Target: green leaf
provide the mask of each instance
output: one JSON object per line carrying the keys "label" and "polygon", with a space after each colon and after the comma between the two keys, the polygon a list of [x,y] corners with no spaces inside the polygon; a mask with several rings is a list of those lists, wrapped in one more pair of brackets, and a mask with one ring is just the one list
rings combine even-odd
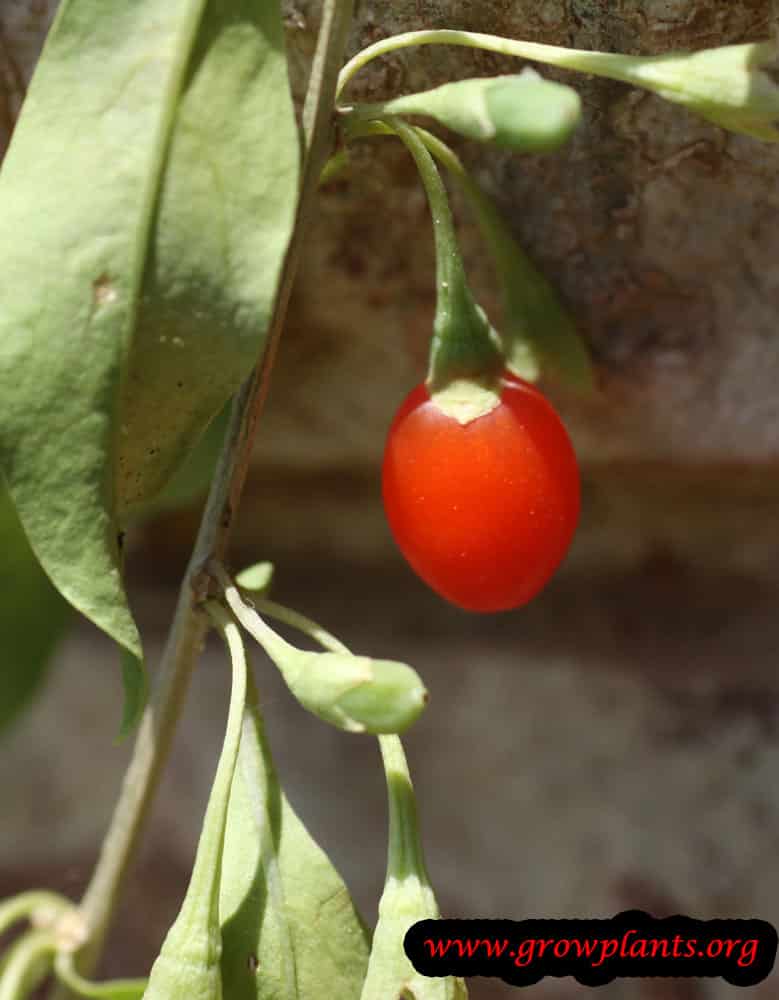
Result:
{"label": "green leaf", "polygon": [[231,787],[238,757],[244,708],[246,700],[247,667],[243,643],[237,626],[219,605],[209,605],[209,611],[223,633],[232,662],[232,688],[225,738],[209,800],[188,888],[178,916],[169,930],[152,968],[144,995],[145,1000],[180,1000],[185,997],[194,1000],[222,1000],[222,982],[220,969],[221,945],[219,900],[222,863]]}
{"label": "green leaf", "polygon": [[65,0],[55,20],[0,176],[0,399],[0,463],[34,551],[62,595],[138,658],[141,644],[122,586],[117,538],[123,521],[157,494],[208,423],[250,371],[260,351],[295,213],[299,157],[298,138],[288,85],[279,5],[237,0],[115,0]]}
{"label": "green leaf", "polygon": [[289,89],[279,4],[246,0],[209,0],[196,42],[173,133],[121,405],[126,434],[122,433],[117,487],[120,511],[129,511],[159,493],[182,458],[191,449],[205,427],[245,379],[258,359],[269,323],[280,272],[295,219],[299,169],[299,138]]}
{"label": "green leaf", "polygon": [[406,955],[403,946],[405,935],[412,924],[423,919],[437,919],[440,914],[426,871],[418,828],[416,802],[401,741],[396,737],[384,737],[379,739],[387,784],[389,805],[389,843],[386,881],[379,905],[379,917],[374,936],[368,971],[360,1000],[386,1000],[398,997],[411,1000],[467,1000],[467,991],[463,981],[454,977],[430,978],[418,973]]}
{"label": "green leaf", "polygon": [[224,440],[229,420],[231,406],[227,405],[210,423],[189,453],[185,457],[161,492],[153,497],[139,512],[139,517],[143,519],[163,512],[174,511],[195,503],[205,496],[212,480]]}
{"label": "green leaf", "polygon": [[469,138],[522,152],[537,153],[554,151],[566,142],[581,121],[581,99],[572,87],[544,79],[532,69],[526,69],[521,74],[464,80],[446,84],[427,91],[399,97],[378,105],[359,106],[354,110],[357,116],[384,114],[415,114],[433,117],[441,124]]}
{"label": "green leaf", "polygon": [[257,697],[250,679],[238,766],[233,782],[224,854],[220,905],[223,943],[222,971],[225,996],[233,1000],[319,1000],[330,997],[345,1000],[358,999],[368,962],[369,937],[342,880],[321,848],[316,844],[288,802],[279,785],[258,708]]}
{"label": "green leaf", "polygon": [[[16,505],[36,553],[63,595],[137,657],[141,644],[127,605],[120,576],[114,512],[113,455],[118,434],[117,403],[121,373],[129,346],[160,171],[187,55],[203,3],[175,0],[161,8],[152,0],[127,0],[106,6],[94,0],[72,0],[62,5],[50,33],[0,175],[0,298],[0,396],[3,400],[0,457]],[[149,16],[154,24],[154,48],[149,51]]]}
{"label": "green leaf", "polygon": [[12,723],[29,703],[39,689],[55,648],[71,616],[70,607],[47,578],[30,547],[7,493],[0,482],[0,592],[0,648],[2,655],[0,666],[0,732]]}
{"label": "green leaf", "polygon": [[464,192],[474,211],[495,264],[503,298],[504,321],[501,332],[506,352],[507,367],[521,377],[534,381],[540,368],[579,390],[588,391],[594,386],[590,356],[571,316],[563,306],[555,289],[529,259],[492,203],[474,184],[463,184]]}

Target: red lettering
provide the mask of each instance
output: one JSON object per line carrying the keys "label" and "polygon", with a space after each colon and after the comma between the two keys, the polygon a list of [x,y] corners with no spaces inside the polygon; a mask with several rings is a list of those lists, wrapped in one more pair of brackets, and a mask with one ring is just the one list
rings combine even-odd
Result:
{"label": "red lettering", "polygon": [[731,957],[732,953],[737,945],[741,944],[741,939],[737,939],[733,940],[727,940],[724,942],[726,949],[726,957]]}
{"label": "red lettering", "polygon": [[627,941],[630,935],[634,935],[638,932],[634,929],[630,929],[623,935],[621,948],[620,949],[620,957],[627,957]]}
{"label": "red lettering", "polygon": [[660,952],[660,956],[666,960],[669,956],[667,940],[659,939],[655,939],[651,942],[652,950],[651,958],[658,958],[658,952]]}
{"label": "red lettering", "polygon": [[453,943],[451,939],[447,940],[445,946],[442,939],[438,939],[434,942],[433,939],[426,939],[424,943],[428,948],[432,958],[439,957],[443,958],[447,953]]}
{"label": "red lettering", "polygon": [[[600,966],[606,961],[611,958],[616,954],[619,947],[619,943],[617,939],[607,939],[602,941],[601,956],[598,962],[593,963],[594,967]],[[607,949],[611,946],[612,950],[607,954]]]}
{"label": "red lettering", "polygon": [[647,947],[648,943],[646,939],[638,939],[631,943],[629,951],[630,958],[647,958]]}
{"label": "red lettering", "polygon": [[501,941],[484,939],[481,943],[487,953],[488,958],[501,958],[509,946],[509,942],[506,938]]}
{"label": "red lettering", "polygon": [[584,941],[575,940],[572,942],[576,949],[578,958],[584,957],[591,958],[597,948],[599,943],[598,939],[588,939]]}
{"label": "red lettering", "polygon": [[758,939],[749,939],[744,941],[740,956],[737,960],[737,964],[742,967],[750,965],[754,962],[756,955],[759,943]]}
{"label": "red lettering", "polygon": [[533,960],[533,955],[536,942],[535,939],[530,938],[521,941],[516,951],[515,963],[519,968],[530,964]]}

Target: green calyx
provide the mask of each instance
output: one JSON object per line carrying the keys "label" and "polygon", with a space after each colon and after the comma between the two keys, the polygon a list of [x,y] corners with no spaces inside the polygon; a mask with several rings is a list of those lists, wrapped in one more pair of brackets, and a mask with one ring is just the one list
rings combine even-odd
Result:
{"label": "green calyx", "polygon": [[682,104],[711,122],[733,132],[745,134],[764,141],[775,142],[779,140],[779,87],[768,71],[776,68],[779,61],[775,43],[763,42],[719,47],[695,53],[677,53],[641,60],[631,57],[623,57],[623,65],[617,64],[616,71],[622,70],[622,79],[643,86],[669,101]]}
{"label": "green calyx", "polygon": [[483,310],[474,299],[467,282],[446,192],[433,158],[413,128],[398,118],[389,115],[384,122],[405,144],[415,161],[425,188],[433,221],[436,255],[437,302],[430,356],[427,384],[431,392],[436,392],[458,379],[482,379],[498,375],[504,366],[504,356],[500,339]]}
{"label": "green calyx", "polygon": [[537,72],[528,68],[518,75],[500,78],[487,89],[485,99],[495,130],[493,141],[498,145],[517,150],[540,153],[554,151],[567,142],[582,120],[581,96],[572,88],[556,82],[543,79]]}
{"label": "green calyx", "polygon": [[272,656],[294,696],[306,709],[338,728],[348,732],[393,733],[403,731],[419,717],[429,697],[416,672],[401,662],[375,659],[350,654],[285,650],[282,656],[276,648]]}
{"label": "green calyx", "polygon": [[520,152],[539,153],[554,151],[566,142],[581,121],[581,99],[573,88],[543,78],[529,67],[519,74],[486,78],[477,78],[449,83],[427,91],[399,97],[379,105],[358,106],[353,112],[360,118],[380,114],[414,114],[430,116],[446,127],[473,140],[488,142]]}
{"label": "green calyx", "polygon": [[431,392],[436,392],[457,380],[487,378],[498,375],[505,365],[502,343],[498,334],[491,325],[484,311],[473,298],[459,262],[455,264],[450,257],[438,266],[446,275],[445,279],[439,278],[436,313],[433,328],[427,383]]}

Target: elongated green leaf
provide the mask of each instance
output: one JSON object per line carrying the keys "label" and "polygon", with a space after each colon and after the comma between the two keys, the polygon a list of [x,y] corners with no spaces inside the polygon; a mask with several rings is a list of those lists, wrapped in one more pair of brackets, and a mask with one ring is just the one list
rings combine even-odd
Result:
{"label": "elongated green leaf", "polygon": [[535,357],[539,360],[541,369],[549,371],[579,390],[590,391],[593,385],[592,366],[588,352],[572,318],[562,304],[555,289],[528,258],[491,202],[475,184],[463,184],[463,188],[478,220],[495,264],[504,300],[504,326],[502,331],[507,350],[507,366],[521,377],[534,378]]}
{"label": "elongated green leaf", "polygon": [[188,888],[178,916],[169,930],[158,956],[153,965],[143,997],[147,1000],[221,1000],[223,995],[220,968],[221,943],[219,919],[219,903],[223,850],[232,782],[238,757],[246,696],[247,666],[243,644],[238,628],[219,606],[209,606],[209,610],[222,631],[232,661],[232,689],[225,738],[209,800]]}
{"label": "elongated green leaf", "polygon": [[224,854],[220,906],[223,945],[222,964],[224,995],[232,1000],[320,1000],[325,997],[352,1000],[359,998],[368,960],[369,937],[342,880],[321,848],[315,843],[279,787],[250,678],[247,708],[244,718],[238,767],[233,781]]}
{"label": "elongated green leaf", "polygon": [[67,599],[137,657],[141,644],[124,596],[116,537],[127,514],[147,503],[161,488],[207,424],[248,373],[260,350],[295,212],[299,149],[287,78],[279,4],[212,0],[65,0],[49,38],[0,177],[0,461],[31,544],[52,580]]}
{"label": "elongated green leaf", "polygon": [[278,0],[208,0],[178,111],[122,400],[123,430],[119,446],[117,487],[120,512],[129,511],[157,494],[206,426],[249,373],[259,355],[270,318],[279,274],[295,218],[299,167],[299,141],[289,89]]}
{"label": "elongated green leaf", "polygon": [[71,616],[69,606],[47,578],[31,549],[14,510],[9,496],[0,484],[0,732],[9,725],[29,703],[39,688],[54,650]]}
{"label": "elongated green leaf", "polygon": [[203,0],[173,0],[162,7],[153,0],[126,0],[108,5],[92,0],[65,1],[52,28],[0,176],[0,399],[0,462],[33,547],[62,594],[133,653],[140,655],[140,640],[127,607],[118,567],[112,462],[121,371],[130,340],[160,172],[187,55],[198,24]]}

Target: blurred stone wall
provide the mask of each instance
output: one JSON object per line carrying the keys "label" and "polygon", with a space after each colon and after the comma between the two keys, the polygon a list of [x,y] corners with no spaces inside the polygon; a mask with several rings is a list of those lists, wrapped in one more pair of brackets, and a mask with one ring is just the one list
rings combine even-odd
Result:
{"label": "blurred stone wall", "polygon": [[[350,175],[325,189],[295,295],[236,538],[235,562],[270,555],[278,564],[277,597],[321,619],[359,650],[409,659],[425,677],[433,698],[426,716],[408,736],[432,874],[446,913],[463,916],[606,916],[626,906],[701,916],[759,916],[779,923],[779,821],[776,654],[779,647],[779,487],[778,190],[776,149],[701,123],[680,109],[614,82],[576,77],[587,120],[570,147],[552,158],[520,157],[463,143],[458,149],[576,315],[597,361],[599,393],[587,403],[547,385],[567,420],[582,460],[585,487],[582,526],[565,570],[538,601],[520,613],[482,619],[442,606],[401,564],[384,525],[377,482],[383,435],[400,398],[423,373],[434,303],[432,240],[423,194],[405,153],[389,138],[361,144]],[[70,636],[44,697],[0,749],[0,890],[51,879],[76,893],[85,879],[115,797],[127,748],[114,748],[120,684],[110,647],[84,625]],[[351,50],[396,31],[425,27],[459,27],[587,48],[649,53],[751,40],[770,33],[769,0],[401,0],[390,5],[361,0]],[[385,851],[383,794],[375,743],[332,732],[303,716],[262,662],[261,682],[273,744],[292,799],[341,867],[369,919],[375,910]],[[177,904],[217,755],[225,707],[225,667],[215,647],[203,661],[137,877],[129,888],[109,969],[141,973]],[[195,523],[193,512],[161,519],[138,539],[130,570],[135,600],[152,653],[159,648]],[[517,63],[466,49],[430,48],[396,53],[364,70],[352,86],[355,97],[375,99],[452,79],[510,71]],[[49,3],[1,0],[0,7],[0,131],[7,137],[51,13]],[[735,990],[717,981],[616,982],[603,995],[642,1000],[719,1000]],[[318,26],[318,2],[285,4],[294,88],[301,94]],[[468,273],[488,309],[499,319],[494,285],[472,220],[456,205]],[[567,980],[534,987],[537,997],[562,998],[580,992]],[[474,1000],[514,995],[485,980],[473,982]],[[753,991],[762,1000],[779,996],[774,977]]]}

